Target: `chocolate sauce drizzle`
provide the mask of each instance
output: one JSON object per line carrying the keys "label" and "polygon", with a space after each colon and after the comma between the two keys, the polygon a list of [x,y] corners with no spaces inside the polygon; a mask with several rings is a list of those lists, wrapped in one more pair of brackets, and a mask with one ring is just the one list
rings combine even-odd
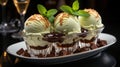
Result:
{"label": "chocolate sauce drizzle", "polygon": [[37,47],[33,46],[31,46],[29,47],[37,50],[40,50],[48,48],[48,45],[44,45],[46,46],[35,46]]}
{"label": "chocolate sauce drizzle", "polygon": [[43,40],[50,42],[60,42],[60,43],[64,41],[64,36],[66,35],[62,33],[52,32],[53,33],[49,33],[45,34]]}
{"label": "chocolate sauce drizzle", "polygon": [[[43,37],[44,35],[43,40],[50,42],[59,42],[60,43],[64,41],[65,34],[56,32],[53,32],[49,33],[43,35]],[[79,38],[80,37],[84,37],[83,38],[87,36],[88,32],[89,31],[83,28],[81,28],[81,32],[83,33],[78,33]]]}

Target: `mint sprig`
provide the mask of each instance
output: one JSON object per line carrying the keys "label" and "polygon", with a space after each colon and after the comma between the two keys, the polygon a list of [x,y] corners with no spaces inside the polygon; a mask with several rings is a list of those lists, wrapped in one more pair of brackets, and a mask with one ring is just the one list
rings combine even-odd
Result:
{"label": "mint sprig", "polygon": [[43,5],[39,4],[38,3],[37,8],[39,13],[45,17],[52,23],[54,22],[54,15],[58,12],[56,11],[58,10],[54,9],[47,10]]}
{"label": "mint sprig", "polygon": [[88,12],[86,12],[83,10],[79,10],[79,4],[78,0],[75,0],[72,5],[72,7],[71,7],[67,5],[62,5],[60,8],[61,10],[68,13],[76,16],[80,16],[89,17],[90,16]]}

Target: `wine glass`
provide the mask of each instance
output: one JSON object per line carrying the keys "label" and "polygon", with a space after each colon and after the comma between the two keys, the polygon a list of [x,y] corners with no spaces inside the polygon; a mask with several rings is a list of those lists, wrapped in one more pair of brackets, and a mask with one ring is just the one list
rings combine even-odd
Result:
{"label": "wine glass", "polygon": [[30,0],[13,0],[13,2],[16,8],[18,13],[19,13],[21,22],[20,29],[18,32],[13,34],[12,36],[13,38],[17,38],[21,39],[22,38],[21,34],[23,29],[24,29],[25,15],[30,2]]}
{"label": "wine glass", "polygon": [[17,31],[17,29],[11,25],[11,24],[7,22],[6,15],[6,5],[8,1],[9,0],[0,0],[0,3],[2,7],[2,21],[0,25],[0,33],[4,34],[5,35],[7,33],[11,33]]}

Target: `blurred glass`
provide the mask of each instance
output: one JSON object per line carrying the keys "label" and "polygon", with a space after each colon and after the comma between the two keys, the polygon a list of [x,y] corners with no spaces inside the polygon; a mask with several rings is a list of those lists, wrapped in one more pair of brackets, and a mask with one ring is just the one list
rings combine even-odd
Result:
{"label": "blurred glass", "polygon": [[6,5],[8,1],[9,0],[0,0],[0,4],[2,7],[2,21],[0,25],[0,34],[1,32],[4,36],[6,33],[11,33],[16,31],[16,30],[12,25],[7,22],[6,13]]}
{"label": "blurred glass", "polygon": [[27,11],[30,1],[31,0],[13,0],[13,1],[18,13],[19,13],[21,22],[19,32],[13,34],[12,37],[15,38],[20,38],[21,39],[22,38],[21,33],[24,27],[25,17],[25,15]]}

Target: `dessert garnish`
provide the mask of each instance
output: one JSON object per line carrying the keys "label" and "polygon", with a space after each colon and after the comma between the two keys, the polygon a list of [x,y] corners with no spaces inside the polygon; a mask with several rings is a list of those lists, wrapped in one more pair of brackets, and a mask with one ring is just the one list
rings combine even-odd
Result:
{"label": "dessert garnish", "polygon": [[54,20],[54,15],[58,12],[56,11],[58,10],[54,9],[47,10],[43,5],[39,4],[38,3],[37,8],[38,10],[41,15],[45,17],[53,24]]}
{"label": "dessert garnish", "polygon": [[71,7],[67,5],[62,5],[60,8],[61,10],[68,13],[72,15],[79,16],[89,17],[90,16],[89,13],[83,10],[78,9],[80,8],[78,0],[77,0],[73,2],[72,7]]}

